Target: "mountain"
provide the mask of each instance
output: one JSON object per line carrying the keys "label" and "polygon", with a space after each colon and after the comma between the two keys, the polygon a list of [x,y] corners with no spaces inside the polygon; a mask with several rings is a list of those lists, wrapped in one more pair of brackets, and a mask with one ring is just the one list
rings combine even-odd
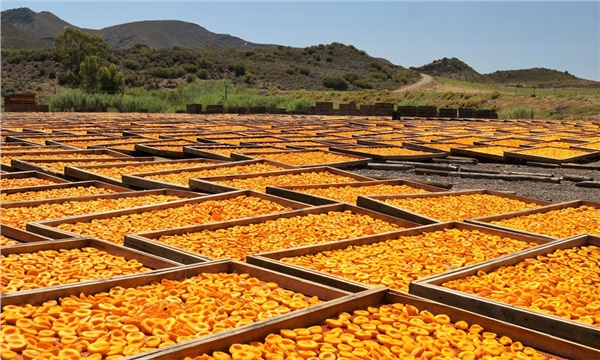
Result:
{"label": "mountain", "polygon": [[542,68],[533,68],[529,69],[497,71],[492,73],[485,74],[481,74],[462,61],[454,57],[436,60],[429,64],[417,68],[417,70],[428,75],[442,77],[462,81],[500,85],[515,86],[536,86],[541,88],[548,87],[565,87],[569,86],[578,87],[599,87],[600,83],[595,81],[578,78],[566,72]]}
{"label": "mountain", "polygon": [[144,21],[128,23],[109,27],[93,32],[101,36],[108,43],[117,49],[128,48],[138,44],[144,44],[151,48],[169,48],[175,46],[197,49],[205,49],[210,48],[220,50],[230,47],[242,50],[246,49],[269,48],[275,47],[277,45],[267,45],[251,43],[234,36],[214,33],[196,24],[181,21],[167,20],[161,21]]}
{"label": "mountain", "polygon": [[433,61],[433,62],[417,68],[420,72],[433,76],[437,76],[456,80],[472,82],[487,83],[493,82],[488,77],[479,73],[462,61],[454,57],[450,58],[445,58]]}
{"label": "mountain", "polygon": [[50,47],[54,45],[54,38],[63,32],[68,27],[76,27],[68,23],[49,12],[35,12],[26,7],[7,10],[1,12],[1,20],[2,24],[9,24],[22,32],[18,33],[12,31],[14,42],[6,44],[4,40],[5,32],[4,34],[5,27],[2,28],[2,49],[15,48],[22,48],[18,41],[23,38],[27,44],[32,44],[30,38],[37,40],[40,48],[45,47]]}
{"label": "mountain", "polygon": [[576,86],[599,86],[598,82],[579,78],[566,72],[543,68],[530,68],[532,69],[511,70],[497,71],[485,75],[497,83],[505,85],[534,85],[540,87],[553,87]]}
{"label": "mountain", "polygon": [[[86,32],[99,35],[115,49],[130,48],[137,44],[144,44],[151,48],[170,48],[176,46],[197,49],[205,49],[209,48],[221,50],[231,47],[241,50],[273,48],[277,45],[260,44],[252,43],[231,35],[213,33],[199,25],[187,22],[171,20],[163,21],[144,21],[128,23],[104,28],[99,30],[81,29]],[[60,34],[68,27],[78,28],[48,12],[35,12],[27,8],[17,8],[1,12],[2,28],[2,49],[31,49],[49,47],[53,46],[55,37]],[[10,41],[5,41],[5,34],[9,34]]]}

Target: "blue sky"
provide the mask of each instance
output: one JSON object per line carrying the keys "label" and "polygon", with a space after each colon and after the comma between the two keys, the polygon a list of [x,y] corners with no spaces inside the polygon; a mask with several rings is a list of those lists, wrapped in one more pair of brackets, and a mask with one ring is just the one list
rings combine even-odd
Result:
{"label": "blue sky", "polygon": [[336,42],[352,45],[376,57],[386,58],[395,64],[407,67],[423,65],[444,57],[458,57],[482,74],[502,70],[541,67],[565,71],[582,78],[600,81],[600,1],[533,1],[529,2],[485,1],[422,1],[418,2],[400,1],[367,2],[363,1],[235,1],[190,1],[178,2],[156,1],[12,1],[2,0],[2,10],[26,6],[35,11],[49,11],[66,21],[79,27],[98,29],[127,22],[146,20],[180,20],[198,24],[213,32],[233,35],[251,42],[301,47]]}

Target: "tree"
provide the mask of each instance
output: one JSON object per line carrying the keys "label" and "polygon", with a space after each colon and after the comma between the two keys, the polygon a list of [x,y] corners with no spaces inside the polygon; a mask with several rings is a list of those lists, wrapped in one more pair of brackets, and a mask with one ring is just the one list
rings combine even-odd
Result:
{"label": "tree", "polygon": [[89,93],[93,93],[97,92],[100,88],[100,82],[99,71],[100,69],[98,59],[96,56],[88,56],[80,63],[80,82],[81,86],[84,91]]}
{"label": "tree", "polygon": [[108,48],[108,44],[98,35],[91,35],[77,29],[71,28],[67,28],[63,33],[57,36],[55,40],[56,54],[64,68],[65,72],[71,72],[77,76],[79,73],[81,64],[87,56],[95,56],[102,57]]}
{"label": "tree", "polygon": [[117,71],[116,65],[112,64],[108,67],[104,67],[100,68],[99,73],[99,79],[101,91],[112,94],[118,93],[122,91],[123,83],[123,77],[122,73]]}

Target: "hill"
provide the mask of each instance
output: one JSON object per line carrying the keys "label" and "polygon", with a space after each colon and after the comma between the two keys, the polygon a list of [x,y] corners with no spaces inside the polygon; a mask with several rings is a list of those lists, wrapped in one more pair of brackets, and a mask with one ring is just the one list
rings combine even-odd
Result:
{"label": "hill", "polygon": [[151,48],[161,49],[162,48],[170,48],[176,46],[195,49],[205,49],[210,48],[220,50],[232,47],[239,49],[273,48],[277,45],[268,45],[251,43],[234,36],[214,33],[196,24],[181,21],[169,20],[162,21],[144,21],[128,23],[105,28],[97,31],[90,31],[101,36],[108,43],[116,49],[128,48],[138,44],[144,44]]}
{"label": "hill", "polygon": [[462,61],[454,57],[450,58],[445,58],[433,61],[433,62],[417,68],[420,72],[430,75],[463,81],[483,83],[489,83],[492,81],[488,77],[479,73]]}
{"label": "hill", "polygon": [[541,88],[548,87],[565,87],[569,86],[578,87],[596,87],[600,85],[598,82],[579,78],[566,72],[543,68],[532,68],[529,69],[497,71],[486,75],[496,83],[506,85],[511,85],[515,86],[522,85],[527,85],[536,86]]}
{"label": "hill", "polygon": [[[214,33],[196,24],[173,20],[165,20],[163,21],[144,21],[127,23],[104,28],[99,30],[80,29],[91,34],[98,34],[115,49],[130,48],[137,44],[143,44],[156,49],[170,48],[176,46],[195,49],[211,49],[222,50],[231,47],[242,50],[273,48],[277,45],[252,43],[231,35]],[[55,37],[61,33],[68,27],[77,28],[49,12],[35,12],[27,8],[19,8],[2,11],[2,49],[39,49],[53,46]],[[4,41],[5,31],[10,35],[10,41]]]}
{"label": "hill", "polygon": [[[9,24],[20,31],[19,33],[13,32],[12,35],[14,40],[9,43],[4,43],[4,27],[2,28],[3,34],[2,49],[23,48],[20,44],[20,40],[24,39],[24,43],[39,46],[38,48],[50,47],[54,45],[54,38],[64,31],[68,27],[77,28],[49,12],[35,12],[26,7],[7,10],[1,12],[1,20],[2,24]],[[37,40],[36,45],[31,42],[30,37]]]}

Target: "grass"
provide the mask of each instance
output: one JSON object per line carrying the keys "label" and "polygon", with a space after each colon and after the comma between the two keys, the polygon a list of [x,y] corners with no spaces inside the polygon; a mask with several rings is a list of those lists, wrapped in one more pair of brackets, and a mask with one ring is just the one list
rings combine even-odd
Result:
{"label": "grass", "polygon": [[[145,90],[140,88],[132,89],[121,95],[86,94],[78,90],[70,90],[45,99],[44,103],[49,104],[52,111],[99,107],[128,112],[146,109],[151,112],[168,113],[185,110],[186,104],[193,103],[202,104],[205,109],[207,105],[223,105],[226,111],[229,107],[249,107],[284,108],[288,111],[302,111],[314,105],[316,101],[332,101],[337,109],[339,103],[372,104],[379,102],[413,106],[436,106],[440,108],[461,108],[465,107],[496,110],[501,118],[531,118],[532,110],[535,119],[600,119],[600,96],[597,89],[557,89],[556,94],[551,89],[513,88],[471,83],[439,78],[433,87],[410,92],[401,93],[385,90],[339,91],[313,91],[303,90],[287,91],[254,89],[245,84],[235,85],[228,80],[208,81],[183,85],[173,90]],[[535,96],[531,95],[535,89]]]}

